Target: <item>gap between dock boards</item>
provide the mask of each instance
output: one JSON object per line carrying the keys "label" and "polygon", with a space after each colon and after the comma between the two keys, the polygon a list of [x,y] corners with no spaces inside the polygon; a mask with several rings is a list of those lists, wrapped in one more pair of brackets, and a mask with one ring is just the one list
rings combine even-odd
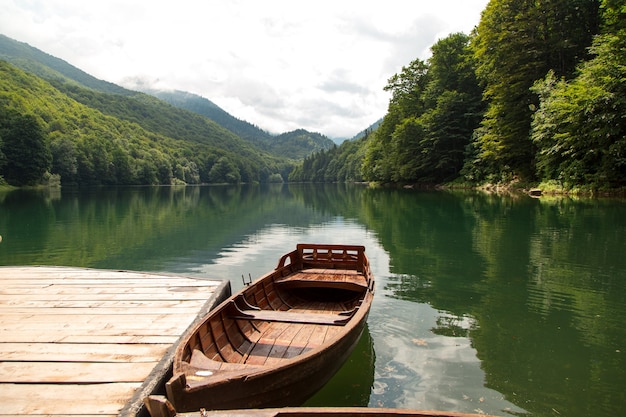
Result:
{"label": "gap between dock boards", "polygon": [[119,416],[132,417],[143,413],[143,398],[159,389],[170,370],[174,348],[183,334],[193,323],[230,294],[231,289],[228,281],[212,280],[161,273],[118,271],[65,267],[0,267],[0,405],[0,416]]}

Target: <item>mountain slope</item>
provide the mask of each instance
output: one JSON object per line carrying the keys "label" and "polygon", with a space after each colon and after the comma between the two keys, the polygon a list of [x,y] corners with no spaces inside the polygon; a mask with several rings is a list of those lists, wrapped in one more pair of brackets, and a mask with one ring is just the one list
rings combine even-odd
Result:
{"label": "mountain slope", "polygon": [[161,99],[173,105],[205,116],[246,140],[275,155],[295,159],[301,159],[318,151],[332,148],[335,144],[331,139],[318,133],[314,133],[301,129],[275,136],[247,122],[234,117],[206,98],[188,92],[180,91],[145,90],[143,91]]}
{"label": "mountain slope", "polygon": [[47,80],[57,88],[77,101],[111,116],[137,123],[149,130],[175,138],[208,144],[248,154],[258,151],[226,129],[211,121],[200,117],[196,113],[183,111],[145,94],[125,89],[114,84],[99,80],[62,60],[54,57],[28,45],[0,35],[0,57],[27,71]]}
{"label": "mountain slope", "polygon": [[210,100],[192,93],[176,90],[172,91],[158,90],[143,90],[143,92],[152,95],[169,103],[174,106],[194,112],[210,119],[244,139],[257,144],[266,140],[270,140],[273,135],[245,121],[238,119],[222,109]]}
{"label": "mountain slope", "polygon": [[44,52],[25,43],[14,40],[4,35],[0,34],[0,59],[7,61],[24,70],[45,79],[61,79],[67,82],[71,80],[85,87],[91,88],[98,91],[110,93],[130,95],[133,92],[117,85],[98,79],[75,67],[63,60],[55,57]]}
{"label": "mountain slope", "polygon": [[[193,113],[178,109],[144,94],[146,101],[157,101],[161,107],[148,105],[144,108],[136,98],[103,93],[57,80],[55,86],[34,74],[28,73],[4,61],[0,61],[0,130],[10,127],[15,114],[34,114],[47,136],[53,159],[50,169],[51,173],[60,175],[63,184],[93,185],[199,183],[268,181],[272,177],[285,177],[291,169],[292,163],[265,154],[209,120]],[[125,109],[137,119],[115,117],[114,113],[124,113]]]}
{"label": "mountain slope", "polygon": [[270,152],[275,153],[279,152],[285,156],[296,159],[302,159],[307,156],[323,150],[327,150],[336,146],[332,140],[321,134],[309,132],[303,129],[299,129],[294,131],[281,134],[277,136],[267,143],[267,148]]}
{"label": "mountain slope", "polygon": [[[249,152],[257,148],[279,157],[294,159],[301,159],[321,149],[328,149],[333,146],[333,142],[324,136],[311,133],[309,138],[303,140],[304,131],[300,132],[296,141],[292,143],[283,139],[276,141],[273,135],[247,122],[234,117],[209,100],[195,94],[179,91],[167,91],[145,90],[146,94],[126,89],[120,86],[96,78],[62,60],[37,49],[25,43],[0,35],[0,57],[16,66],[47,80],[55,86],[78,101],[115,117],[139,123],[144,127],[170,136],[195,141],[207,142],[215,146],[220,146],[216,141],[224,140],[222,145],[234,151],[239,145]],[[210,119],[214,124],[202,122],[196,117],[183,114],[177,109],[183,109]],[[151,99],[150,96],[159,98],[175,107],[165,106],[160,101]],[[240,138],[254,146],[253,148],[238,139]],[[205,124],[201,130],[197,128],[197,124]],[[109,95],[99,95],[87,89]],[[194,120],[190,125],[189,119]]]}

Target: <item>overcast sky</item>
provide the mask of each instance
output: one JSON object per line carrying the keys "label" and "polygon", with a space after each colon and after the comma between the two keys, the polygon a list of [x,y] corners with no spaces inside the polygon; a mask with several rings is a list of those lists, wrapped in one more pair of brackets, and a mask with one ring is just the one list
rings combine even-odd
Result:
{"label": "overcast sky", "polygon": [[236,117],[245,120],[273,133],[281,133],[299,128],[324,134],[332,138],[351,137],[370,125],[386,113],[389,96],[383,89],[388,79],[416,58],[428,59],[430,45],[453,32],[469,33],[477,24],[488,0],[331,0],[302,1],[293,0],[0,0],[0,33],[33,46],[62,59],[98,78],[132,88],[138,82],[157,88],[184,90],[206,97]]}

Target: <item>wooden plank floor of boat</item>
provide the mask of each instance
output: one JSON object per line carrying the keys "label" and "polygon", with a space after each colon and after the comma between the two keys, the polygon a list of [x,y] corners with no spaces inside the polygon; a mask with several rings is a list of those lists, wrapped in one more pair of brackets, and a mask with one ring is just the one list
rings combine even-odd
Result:
{"label": "wooden plank floor of boat", "polygon": [[133,415],[141,404],[142,397],[160,381],[155,380],[159,370],[168,367],[173,345],[192,322],[231,292],[228,282],[153,273],[101,270],[61,267],[0,267],[0,405],[0,417],[17,416],[100,416]]}

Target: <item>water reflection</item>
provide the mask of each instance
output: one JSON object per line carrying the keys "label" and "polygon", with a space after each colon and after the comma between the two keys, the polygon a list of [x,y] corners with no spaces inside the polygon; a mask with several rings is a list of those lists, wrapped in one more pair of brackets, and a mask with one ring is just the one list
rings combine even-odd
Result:
{"label": "water reflection", "polygon": [[375,385],[375,352],[372,338],[370,334],[368,326],[366,326],[362,336],[354,350],[344,366],[338,372],[320,391],[306,402],[303,406],[318,407],[367,407],[370,402],[371,387]]}
{"label": "water reflection", "polygon": [[48,264],[174,272],[230,280],[235,290],[241,286],[241,275],[256,277],[273,268],[280,256],[300,242],[356,243],[365,245],[377,280],[377,291],[368,324],[376,360],[373,366],[364,345],[330,385],[311,400],[314,404],[390,406],[504,414],[607,416],[619,414],[626,409],[626,325],[626,203],[615,200],[529,199],[470,193],[421,192],[340,185],[275,185],[271,187],[165,187],[63,192],[60,197],[38,192],[0,193],[0,265]]}
{"label": "water reflection", "polygon": [[375,306],[376,323],[369,325],[376,344],[377,360],[375,383],[370,404],[374,406],[422,409],[461,410],[468,412],[500,414],[504,411],[519,413],[525,411],[505,399],[501,393],[484,387],[485,376],[469,335],[470,330],[477,325],[471,317],[456,317],[447,312],[437,310],[425,304],[401,300],[381,299]]}

